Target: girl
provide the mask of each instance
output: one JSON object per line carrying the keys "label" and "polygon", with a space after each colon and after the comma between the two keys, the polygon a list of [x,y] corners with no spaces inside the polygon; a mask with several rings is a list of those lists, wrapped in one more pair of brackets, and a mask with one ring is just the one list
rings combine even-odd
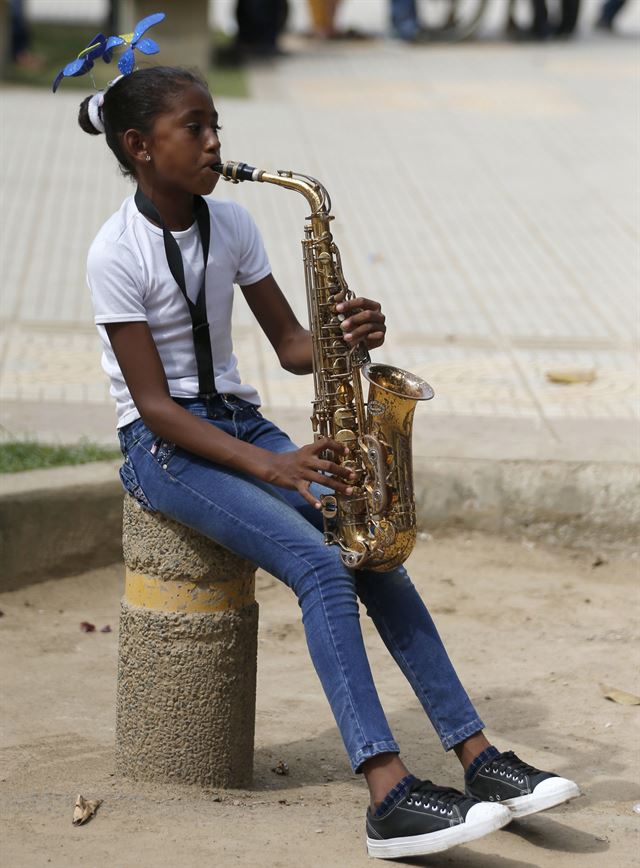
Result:
{"label": "girl", "polygon": [[[283,432],[261,415],[257,391],[240,379],[230,333],[233,284],[238,284],[284,368],[300,375],[313,369],[310,333],[300,325],[273,277],[260,235],[248,213],[236,204],[201,198],[213,192],[219,177],[211,168],[220,161],[219,118],[206,85],[193,71],[155,66],[133,72],[82,103],[78,123],[89,134],[103,132],[123,171],[139,188],[102,227],[88,253],[88,279],[103,347],[103,364],[116,400],[119,436],[124,456],[122,483],[147,509],[156,510],[199,531],[278,577],[297,595],[311,657],[334,714],[353,769],[364,775],[370,795],[366,824],[368,851],[374,857],[394,857],[435,852],[479,837],[506,824],[512,818],[548,808],[578,795],[578,787],[569,780],[535,769],[510,752],[500,753],[483,735],[483,725],[457,677],[433,623],[403,567],[384,573],[352,572],[342,565],[337,547],[324,545],[318,499],[322,491],[351,492],[349,470],[321,456],[327,450],[340,455],[344,447],[330,439],[297,448]],[[466,793],[414,777],[404,765],[376,694],[359,627],[358,598],[362,601],[389,650],[413,688],[445,748],[456,753],[464,769]],[[385,320],[378,303],[361,298],[342,303],[344,341],[374,349],[385,341]]]}

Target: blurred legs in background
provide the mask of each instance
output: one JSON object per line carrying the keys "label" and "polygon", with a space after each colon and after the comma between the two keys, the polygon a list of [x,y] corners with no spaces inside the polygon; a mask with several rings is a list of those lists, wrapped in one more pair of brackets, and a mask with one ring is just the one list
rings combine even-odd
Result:
{"label": "blurred legs in background", "polygon": [[318,38],[323,39],[328,39],[336,36],[335,19],[337,9],[341,0],[308,0],[309,11],[312,21],[313,35]]}
{"label": "blurred legs in background", "polygon": [[546,39],[550,33],[550,28],[546,0],[530,0],[530,6],[532,17],[530,25],[525,27],[517,21],[517,12],[521,7],[516,0],[509,0],[507,19],[507,32],[510,36],[521,39]]}
{"label": "blurred legs in background", "polygon": [[559,19],[550,19],[547,0],[530,0],[530,12],[532,16],[531,25],[525,26],[515,19],[522,6],[515,0],[510,0],[508,9],[507,32],[516,37],[543,40],[552,35],[567,37],[573,33],[577,23],[581,0],[560,0],[552,6],[552,13],[559,13]]}
{"label": "blurred legs in background", "polygon": [[11,0],[10,4],[11,22],[11,56],[14,61],[29,48],[30,40],[29,32],[24,13],[22,0]]}
{"label": "blurred legs in background", "polygon": [[561,15],[560,20],[554,30],[555,35],[562,37],[567,37],[574,33],[578,18],[581,0],[562,0],[561,9]]}
{"label": "blurred legs in background", "polygon": [[418,19],[415,0],[391,0],[391,23],[394,34],[399,38],[408,41],[413,41],[421,34],[421,28]]}
{"label": "blurred legs in background", "polygon": [[338,29],[336,25],[336,13],[343,0],[307,0],[312,23],[312,36],[318,39],[325,40],[349,39],[356,40],[368,38],[366,33],[352,28],[344,29]]}
{"label": "blurred legs in background", "polygon": [[11,60],[17,65],[27,69],[38,69],[41,65],[41,61],[31,50],[31,35],[25,14],[23,0],[11,0],[10,5],[11,34],[10,45]]}
{"label": "blurred legs in background", "polygon": [[603,4],[600,11],[600,15],[596,26],[602,29],[612,30],[614,19],[627,2],[627,0],[607,0]]}
{"label": "blurred legs in background", "polygon": [[531,34],[534,38],[541,39],[545,39],[549,34],[550,29],[549,27],[548,12],[546,0],[531,0],[533,11],[533,20],[531,28]]}
{"label": "blurred legs in background", "polygon": [[238,28],[238,46],[240,50],[258,57],[269,57],[279,54],[277,40],[285,25],[288,11],[287,0],[238,0],[236,7],[236,17]]}

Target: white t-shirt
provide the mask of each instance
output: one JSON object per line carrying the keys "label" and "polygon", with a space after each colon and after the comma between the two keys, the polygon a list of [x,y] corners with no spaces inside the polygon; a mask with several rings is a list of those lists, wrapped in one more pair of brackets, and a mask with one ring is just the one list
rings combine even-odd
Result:
{"label": "white t-shirt", "polygon": [[[143,321],[148,323],[164,367],[171,395],[175,397],[197,397],[198,380],[191,319],[187,304],[169,269],[166,257],[162,230],[148,221],[138,210],[132,196],[126,199],[119,210],[102,227],[89,250],[87,272],[97,326],[103,346],[102,365],[111,382],[110,391],[116,401],[118,428],[140,417],[128,390],[107,336],[104,323]],[[234,283],[242,286],[251,285],[268,275],[271,270],[259,231],[248,212],[236,203],[206,199],[210,211],[211,235],[206,277],[206,298],[217,392],[234,394],[256,405],[261,403],[255,387],[241,381],[231,339],[231,319]],[[195,222],[189,229],[173,233],[182,254],[188,297],[195,302],[201,284],[203,261],[198,226]]]}

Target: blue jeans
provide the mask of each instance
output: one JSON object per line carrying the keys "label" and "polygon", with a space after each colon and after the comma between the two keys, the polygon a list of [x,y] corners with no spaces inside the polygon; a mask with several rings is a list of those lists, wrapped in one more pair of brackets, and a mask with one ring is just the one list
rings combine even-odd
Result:
{"label": "blue jeans", "polygon": [[600,20],[611,25],[617,15],[626,3],[626,0],[607,0],[603,4],[600,11]]}
{"label": "blue jeans", "polygon": [[[124,460],[120,475],[124,485],[147,509],[155,510],[195,530],[254,563],[285,583],[297,594],[310,655],[338,725],[353,769],[357,771],[363,762],[378,753],[399,752],[379,700],[364,647],[359,620],[358,598],[362,601],[383,640],[409,682],[447,750],[484,727],[460,682],[429,614],[403,567],[384,573],[349,570],[342,564],[337,547],[324,544],[321,514],[298,494],[201,458],[155,436],[139,419],[119,431]],[[232,436],[280,454],[296,449],[289,437],[261,415],[257,408],[235,396],[217,396],[208,410],[199,400],[173,399]]]}
{"label": "blue jeans", "polygon": [[420,23],[419,23],[415,0],[391,0],[391,22],[394,33],[401,39],[410,40],[414,39],[420,31]]}

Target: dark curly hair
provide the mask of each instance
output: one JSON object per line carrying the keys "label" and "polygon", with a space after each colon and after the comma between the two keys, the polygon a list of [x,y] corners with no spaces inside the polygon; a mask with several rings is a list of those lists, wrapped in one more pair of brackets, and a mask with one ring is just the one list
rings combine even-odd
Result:
{"label": "dark curly hair", "polygon": [[[122,134],[129,129],[135,129],[143,133],[149,133],[157,116],[166,111],[187,87],[197,83],[208,90],[208,86],[198,72],[185,68],[156,66],[137,70],[123,77],[105,92],[101,114],[105,130],[107,144],[117,158],[122,173],[127,177],[135,178],[135,171],[122,144]],[[88,111],[90,96],[79,105],[78,124],[87,134],[96,135],[100,133],[91,122]]]}

